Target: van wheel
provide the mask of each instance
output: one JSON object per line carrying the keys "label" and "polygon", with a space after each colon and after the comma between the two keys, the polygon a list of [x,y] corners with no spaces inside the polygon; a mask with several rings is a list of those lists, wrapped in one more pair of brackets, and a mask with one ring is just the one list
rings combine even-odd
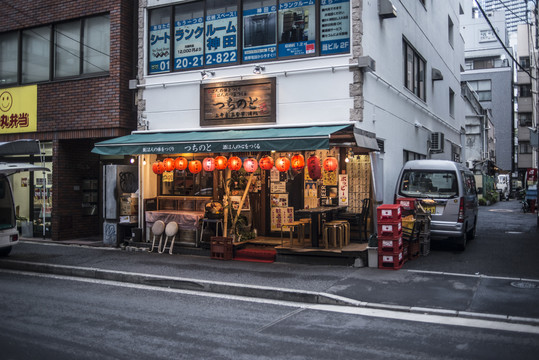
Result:
{"label": "van wheel", "polygon": [[464,251],[466,248],[468,237],[468,233],[466,232],[464,232],[462,236],[459,239],[458,237],[457,245],[459,250]]}
{"label": "van wheel", "polygon": [[10,246],[8,247],[7,247],[0,249],[0,257],[4,257],[9,255],[12,249],[12,247]]}

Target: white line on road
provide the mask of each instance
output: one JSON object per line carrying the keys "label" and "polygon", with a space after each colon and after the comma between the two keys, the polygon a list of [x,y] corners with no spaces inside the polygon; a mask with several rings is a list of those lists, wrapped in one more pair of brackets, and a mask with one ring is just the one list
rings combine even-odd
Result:
{"label": "white line on road", "polygon": [[460,326],[494,330],[527,333],[532,334],[539,334],[539,326],[511,323],[500,321],[444,316],[428,314],[412,313],[370,308],[335,305],[313,304],[260,298],[256,298],[188,290],[167,288],[145,285],[87,278],[72,277],[68,276],[8,270],[0,269],[0,272],[30,276],[82,282],[109,286],[113,286],[188,295],[208,297],[264,304],[268,304],[306,309],[339,313],[344,314],[382,318],[436,324],[451,326]]}

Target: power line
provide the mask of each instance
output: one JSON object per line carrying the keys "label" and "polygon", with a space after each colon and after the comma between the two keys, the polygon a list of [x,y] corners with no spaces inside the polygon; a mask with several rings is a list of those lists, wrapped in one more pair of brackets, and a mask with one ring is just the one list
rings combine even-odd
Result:
{"label": "power line", "polygon": [[484,10],[477,0],[476,3],[483,16],[499,42],[502,46],[505,51],[517,66],[523,71],[529,75],[531,79],[538,80],[516,60],[511,52],[507,48],[498,34]]}

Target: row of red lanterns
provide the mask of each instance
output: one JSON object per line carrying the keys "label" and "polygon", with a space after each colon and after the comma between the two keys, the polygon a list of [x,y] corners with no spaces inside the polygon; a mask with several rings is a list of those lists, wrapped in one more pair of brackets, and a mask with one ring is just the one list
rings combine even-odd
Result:
{"label": "row of red lanterns", "polygon": [[[258,166],[264,170],[271,170],[274,166],[281,172],[285,172],[292,168],[293,170],[300,171],[305,167],[305,161],[303,155],[297,154],[290,159],[287,157],[279,157],[274,161],[272,157],[268,156],[262,157],[259,162],[254,158],[250,157],[242,161],[238,156],[233,156],[228,159],[222,155],[215,158],[207,157],[203,161],[195,160],[188,161],[185,157],[179,157],[175,159],[169,158],[153,163],[152,168],[153,172],[157,174],[161,174],[166,171],[180,170],[181,171],[188,168],[190,172],[195,174],[201,172],[203,168],[205,171],[222,170],[228,168],[235,171],[240,170],[242,165],[247,172],[251,173],[257,170]],[[319,158],[313,155],[306,161],[311,178],[316,179],[320,178],[320,163]],[[323,166],[326,171],[335,171],[338,164],[337,159],[333,157],[329,157],[324,160]]]}

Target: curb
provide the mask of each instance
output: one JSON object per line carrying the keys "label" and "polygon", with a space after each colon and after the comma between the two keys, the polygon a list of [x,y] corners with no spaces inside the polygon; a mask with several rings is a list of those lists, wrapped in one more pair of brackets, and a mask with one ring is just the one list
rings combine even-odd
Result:
{"label": "curb", "polygon": [[374,309],[440,316],[454,317],[528,325],[539,326],[539,319],[497,314],[480,313],[454,310],[384,304],[360,301],[329,293],[304,291],[282,288],[248,285],[184,278],[173,277],[91,268],[8,260],[1,259],[0,268],[12,270],[96,279],[184,290],[197,291],[230,295],[314,304],[333,305],[368,308]]}

